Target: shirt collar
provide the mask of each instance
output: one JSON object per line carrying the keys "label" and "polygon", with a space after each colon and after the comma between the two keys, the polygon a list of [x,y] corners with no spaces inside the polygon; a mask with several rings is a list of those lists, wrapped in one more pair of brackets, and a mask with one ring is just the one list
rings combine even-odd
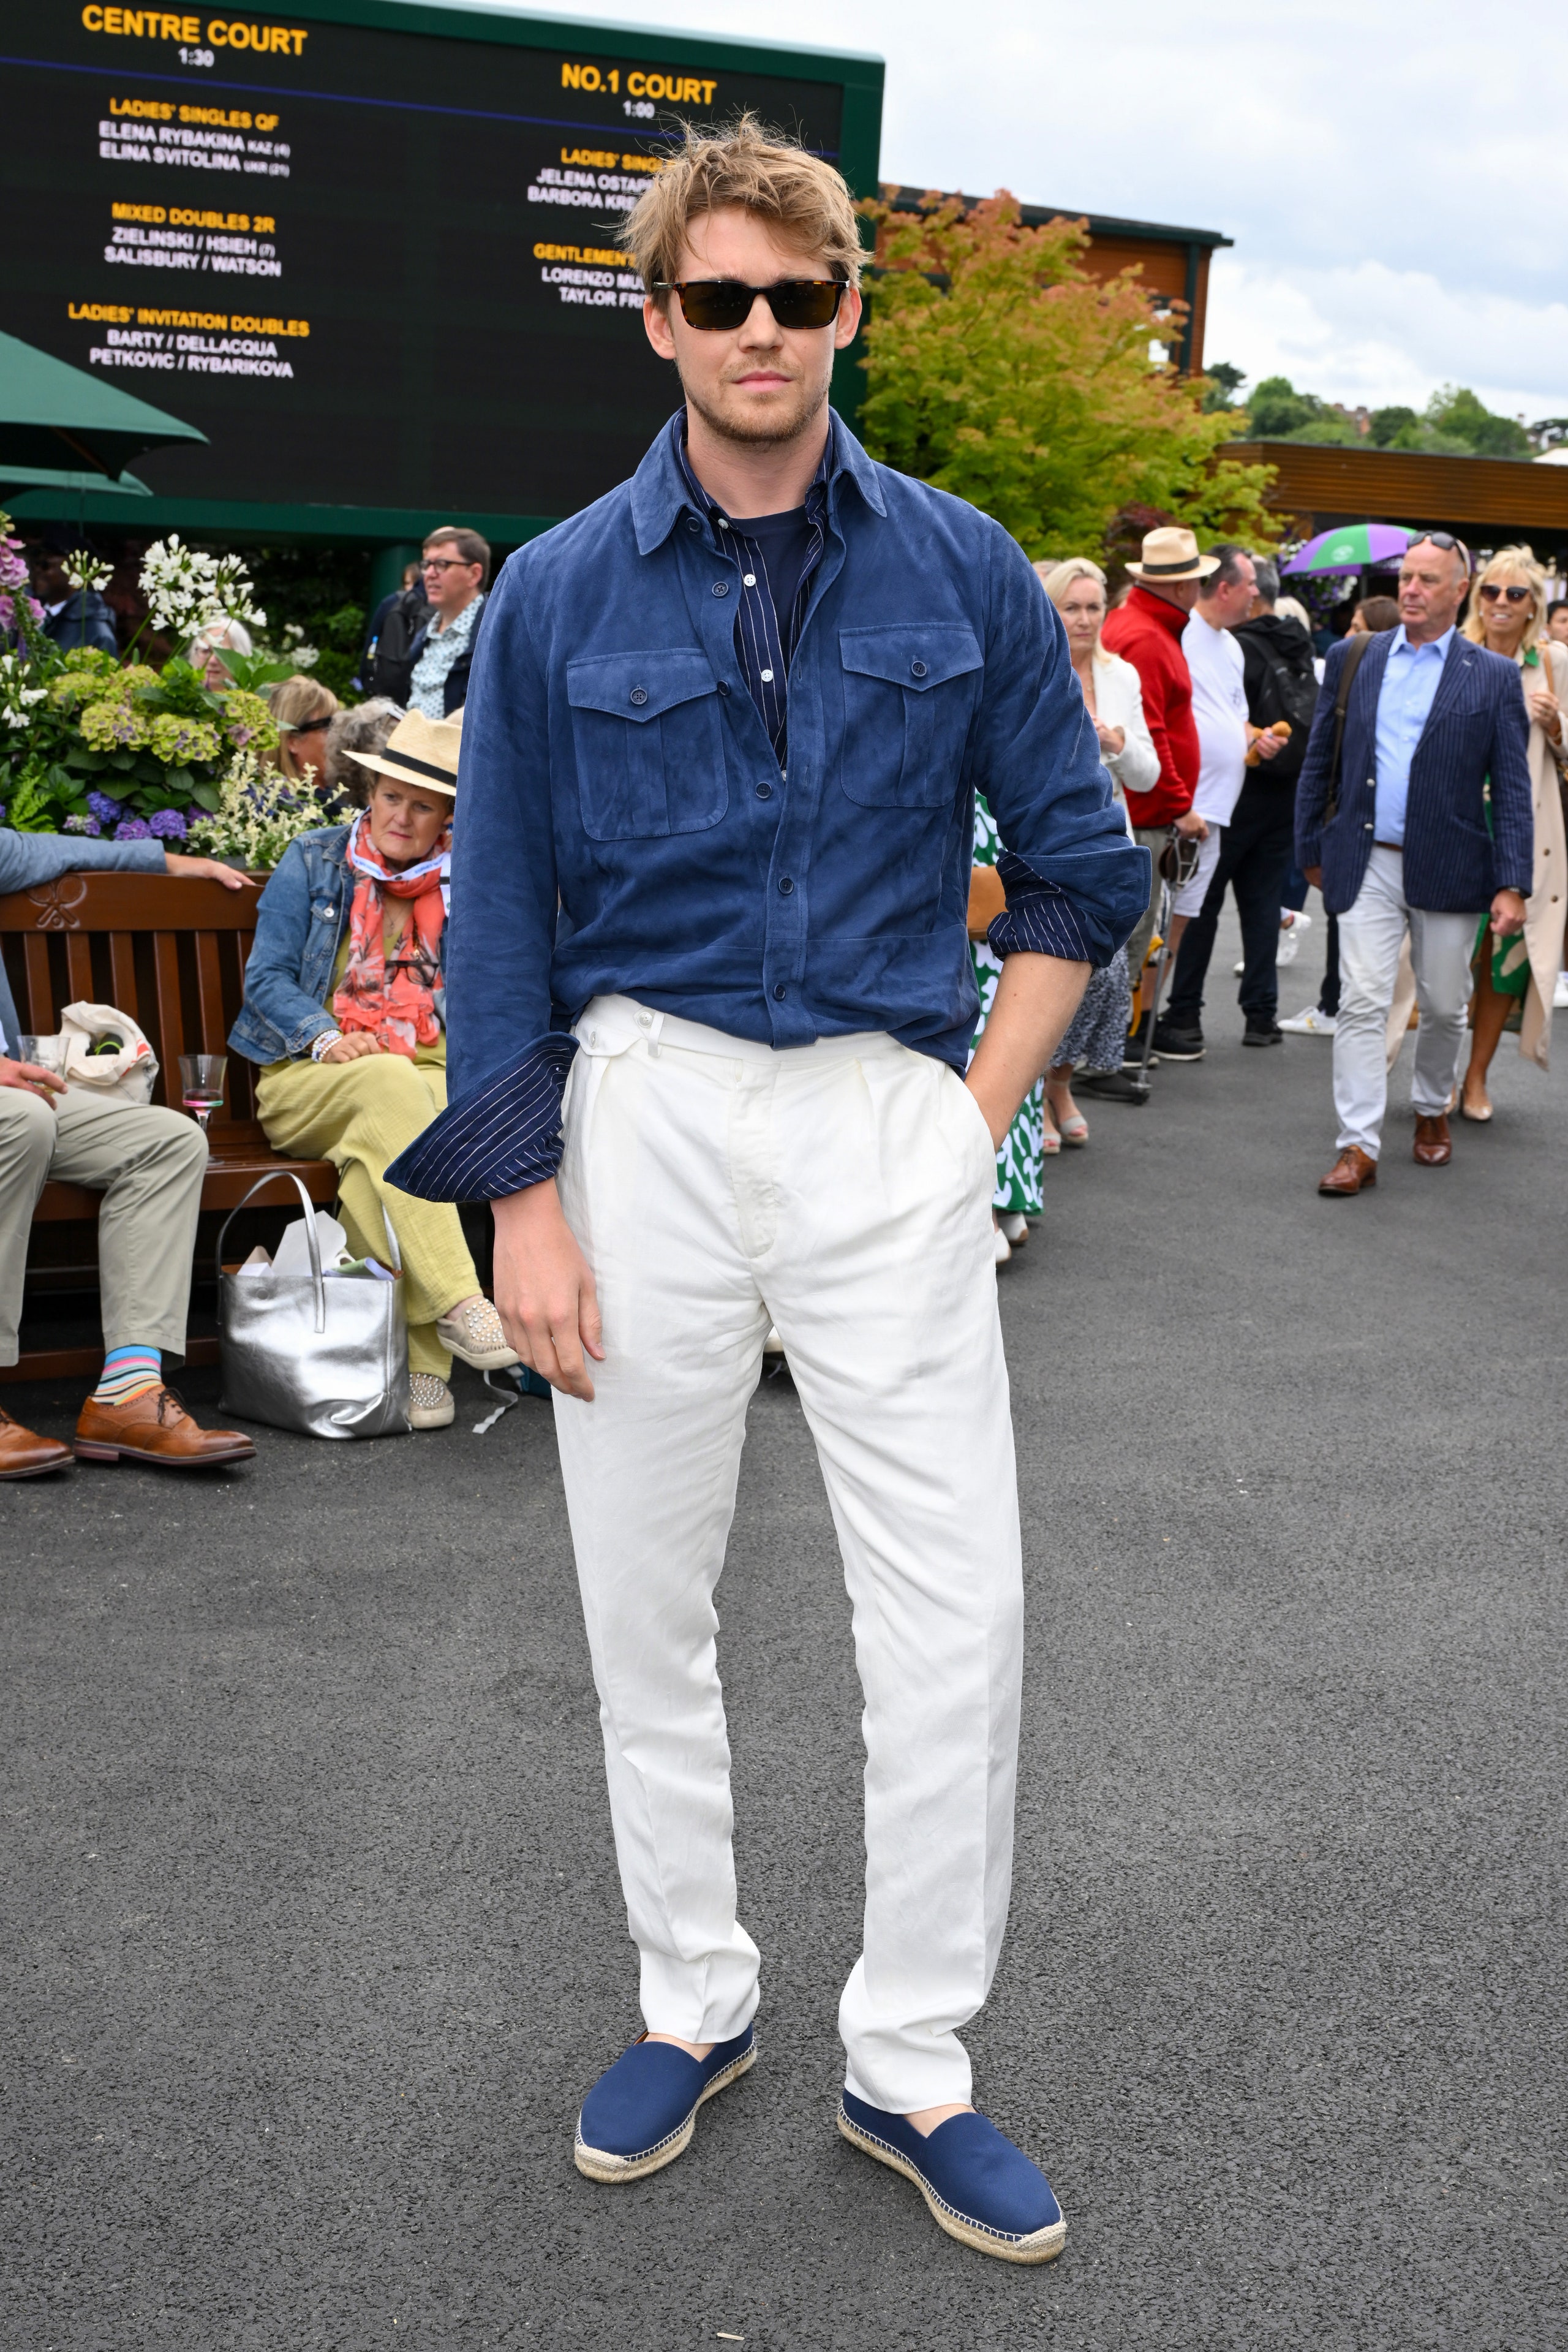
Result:
{"label": "shirt collar", "polygon": [[[686,414],[683,405],[655,440],[639,467],[632,484],[632,513],[639,552],[646,555],[663,544],[685,513],[709,517],[719,510],[692,474],[685,453]],[[874,465],[837,415],[830,410],[830,431],[812,488],[822,488],[832,513],[844,481],[852,481],[873,512],[883,517],[886,510]]]}
{"label": "shirt collar", "polygon": [[1405,625],[1401,623],[1397,627],[1390,651],[1390,660],[1401,653],[1407,653],[1414,658],[1419,658],[1423,654],[1433,652],[1445,661],[1456,633],[1457,625],[1451,625],[1442,636],[1419,646],[1412,646],[1408,640]]}

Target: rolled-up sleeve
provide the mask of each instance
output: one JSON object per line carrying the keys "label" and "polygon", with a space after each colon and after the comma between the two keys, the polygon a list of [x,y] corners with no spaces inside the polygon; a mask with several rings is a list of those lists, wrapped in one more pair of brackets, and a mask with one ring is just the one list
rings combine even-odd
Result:
{"label": "rolled-up sleeve", "polygon": [[976,741],[975,781],[987,798],[1006,850],[998,866],[1008,897],[1008,911],[990,925],[989,941],[998,953],[1040,952],[1103,969],[1134,930],[1149,903],[1150,853],[1128,838],[1071,665],[1063,625],[1019,546],[998,529],[991,541],[985,693]]}
{"label": "rolled-up sleeve", "polygon": [[552,1024],[550,971],[557,927],[558,881],[550,784],[547,688],[526,613],[527,564],[516,556],[502,571],[478,643],[464,719],[452,861],[452,899],[446,960],[449,1108],[388,1168],[389,1181],[420,1198],[477,1202],[506,1197],[553,1176],[561,1154],[561,1096],[576,1040]]}

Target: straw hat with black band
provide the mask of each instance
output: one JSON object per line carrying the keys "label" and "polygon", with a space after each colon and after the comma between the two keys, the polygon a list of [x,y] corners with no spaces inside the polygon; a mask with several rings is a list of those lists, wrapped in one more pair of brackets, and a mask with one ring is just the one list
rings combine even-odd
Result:
{"label": "straw hat with black band", "polygon": [[1142,544],[1142,562],[1128,562],[1124,568],[1134,579],[1153,584],[1206,578],[1218,569],[1218,558],[1200,555],[1195,535],[1189,530],[1176,527],[1159,527],[1145,535]]}
{"label": "straw hat with black band", "polygon": [[461,718],[434,720],[418,712],[411,712],[397,723],[380,752],[356,751],[350,755],[356,764],[408,784],[426,786],[455,799],[461,737]]}

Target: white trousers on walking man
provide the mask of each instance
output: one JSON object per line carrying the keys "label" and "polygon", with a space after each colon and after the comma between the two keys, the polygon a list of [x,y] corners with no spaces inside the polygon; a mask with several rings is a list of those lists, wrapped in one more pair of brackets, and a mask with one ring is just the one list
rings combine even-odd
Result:
{"label": "white trousers on walking man", "polygon": [[1333,1082],[1340,1150],[1355,1146],[1376,1160],[1388,1094],[1387,1023],[1395,994],[1403,940],[1408,929],[1420,1021],[1414,1060],[1411,1099],[1417,1117],[1446,1113],[1464,1040],[1472,979],[1470,965],[1479,913],[1436,913],[1409,907],[1404,895],[1403,855],[1397,848],[1374,846],[1358,898],[1339,920],[1342,996],[1333,1045]]}
{"label": "white trousers on walking man", "polygon": [[[993,1264],[994,1150],[982,1113],[954,1070],[883,1035],[863,1034],[780,1051],[608,997],[583,1014],[565,1103],[560,1197],[597,1280],[606,1353],[591,1403],[555,1395],[559,1443],[601,1717],[614,1835],[648,2028],[702,2043],[741,2032],[758,2006],[758,1952],[737,1917],[727,1738],[716,1660],[715,1596],[733,1513],[747,1412],[770,1319],[777,1324],[818,1453],[844,1563],[864,1706],[865,1898],[862,1948],[840,2003],[851,2092],[893,2114],[970,2098],[970,2066],[956,2031],[986,2000],[1004,1933],[1009,1890],[1021,1651],[1021,1562],[1012,1434]],[[825,1853],[818,1822],[801,1822],[800,1875],[851,1863],[852,1847]]]}

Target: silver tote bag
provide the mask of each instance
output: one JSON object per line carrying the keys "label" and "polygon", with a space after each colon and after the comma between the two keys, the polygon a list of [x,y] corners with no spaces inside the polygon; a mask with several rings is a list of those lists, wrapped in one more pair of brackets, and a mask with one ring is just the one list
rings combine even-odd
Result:
{"label": "silver tote bag", "polygon": [[[244,1275],[225,1273],[222,1248],[232,1220],[275,1176],[262,1178],[225,1221],[217,1244],[222,1412],[323,1439],[367,1438],[410,1433],[407,1333],[398,1281],[324,1276],[313,1204],[300,1179],[289,1173],[303,1203],[310,1276],[280,1275],[269,1269]],[[401,1257],[390,1221],[384,1220],[392,1265],[401,1276]]]}

